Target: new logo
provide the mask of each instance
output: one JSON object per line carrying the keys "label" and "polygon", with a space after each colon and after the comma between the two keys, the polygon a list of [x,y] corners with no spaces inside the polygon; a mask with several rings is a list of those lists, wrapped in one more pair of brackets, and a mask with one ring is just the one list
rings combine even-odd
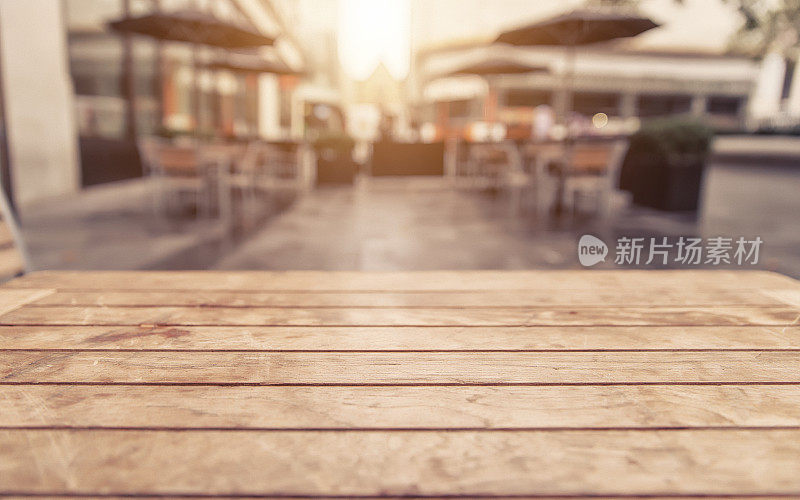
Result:
{"label": "new logo", "polygon": [[608,247],[603,241],[596,237],[588,234],[582,236],[579,241],[578,248],[578,257],[580,264],[586,267],[592,266],[604,260],[608,253]]}

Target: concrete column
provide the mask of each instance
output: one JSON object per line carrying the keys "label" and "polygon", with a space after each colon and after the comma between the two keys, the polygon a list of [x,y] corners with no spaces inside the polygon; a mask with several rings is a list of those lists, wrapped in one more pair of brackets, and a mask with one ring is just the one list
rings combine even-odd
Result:
{"label": "concrete column", "polygon": [[702,116],[706,115],[708,98],[706,95],[693,95],[691,99],[690,107],[690,111],[693,116]]}
{"label": "concrete column", "polygon": [[782,56],[776,53],[770,53],[765,56],[762,61],[755,89],[748,103],[749,116],[756,120],[763,119],[767,119],[774,116],[780,112],[781,93],[785,68],[785,62]]}
{"label": "concrete column", "polygon": [[76,127],[74,117],[74,99],[68,66],[67,42],[62,13],[63,2],[48,0],[0,0],[0,40],[2,81],[6,108],[5,113],[14,197],[19,206],[43,198],[77,191],[80,184]]}
{"label": "concrete column", "polygon": [[789,115],[795,117],[800,117],[800,57],[795,60],[795,72],[792,80],[786,105],[786,110]]}
{"label": "concrete column", "polygon": [[622,94],[620,99],[619,106],[619,110],[621,118],[632,118],[638,116],[638,95],[631,92],[627,92]]}
{"label": "concrete column", "polygon": [[550,104],[555,114],[557,123],[563,123],[565,119],[564,113],[566,108],[567,94],[566,90],[562,86],[558,86],[553,89],[551,96],[551,102]]}
{"label": "concrete column", "polygon": [[258,97],[259,115],[258,120],[259,136],[266,139],[281,139],[280,118],[280,92],[278,79],[275,75],[269,74],[263,74],[258,76]]}

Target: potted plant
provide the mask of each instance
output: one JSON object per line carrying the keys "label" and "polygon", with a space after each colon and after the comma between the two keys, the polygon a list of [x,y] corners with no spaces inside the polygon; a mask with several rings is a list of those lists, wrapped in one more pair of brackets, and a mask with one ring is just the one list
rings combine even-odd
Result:
{"label": "potted plant", "polygon": [[698,207],[706,161],[709,154],[713,133],[709,127],[699,122],[677,118],[655,120],[647,123],[630,138],[630,145],[620,173],[620,188],[632,192],[634,203],[667,211],[695,211]]}
{"label": "potted plant", "polygon": [[321,133],[319,137],[314,141],[314,149],[316,153],[317,179],[317,184],[334,183],[345,183],[352,184],[357,170],[352,155],[355,142],[350,136],[342,132],[334,132],[330,131]]}

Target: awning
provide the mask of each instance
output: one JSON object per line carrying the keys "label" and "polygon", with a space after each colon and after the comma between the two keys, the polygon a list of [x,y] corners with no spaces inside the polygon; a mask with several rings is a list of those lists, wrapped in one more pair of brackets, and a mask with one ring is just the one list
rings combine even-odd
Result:
{"label": "awning", "polygon": [[126,17],[109,23],[110,28],[116,31],[143,35],[162,40],[177,41],[206,45],[223,48],[243,48],[273,45],[274,39],[258,32],[253,29],[231,21],[223,20],[211,14],[190,10],[181,10],[169,12],[158,12],[136,17]]}
{"label": "awning", "polygon": [[583,45],[636,36],[660,25],[650,19],[636,14],[610,10],[577,9],[539,22],[501,33],[497,38],[495,42],[521,46],[550,45],[564,46],[575,45]]}

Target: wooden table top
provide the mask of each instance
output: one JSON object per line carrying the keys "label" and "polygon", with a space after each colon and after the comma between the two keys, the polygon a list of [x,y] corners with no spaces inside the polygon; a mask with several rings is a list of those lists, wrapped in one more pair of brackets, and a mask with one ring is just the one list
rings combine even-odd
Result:
{"label": "wooden table top", "polygon": [[0,286],[0,494],[28,496],[531,496],[545,497],[618,496],[800,496],[800,282],[776,274],[742,271],[594,271],[438,272],[412,273],[298,272],[40,272]]}

